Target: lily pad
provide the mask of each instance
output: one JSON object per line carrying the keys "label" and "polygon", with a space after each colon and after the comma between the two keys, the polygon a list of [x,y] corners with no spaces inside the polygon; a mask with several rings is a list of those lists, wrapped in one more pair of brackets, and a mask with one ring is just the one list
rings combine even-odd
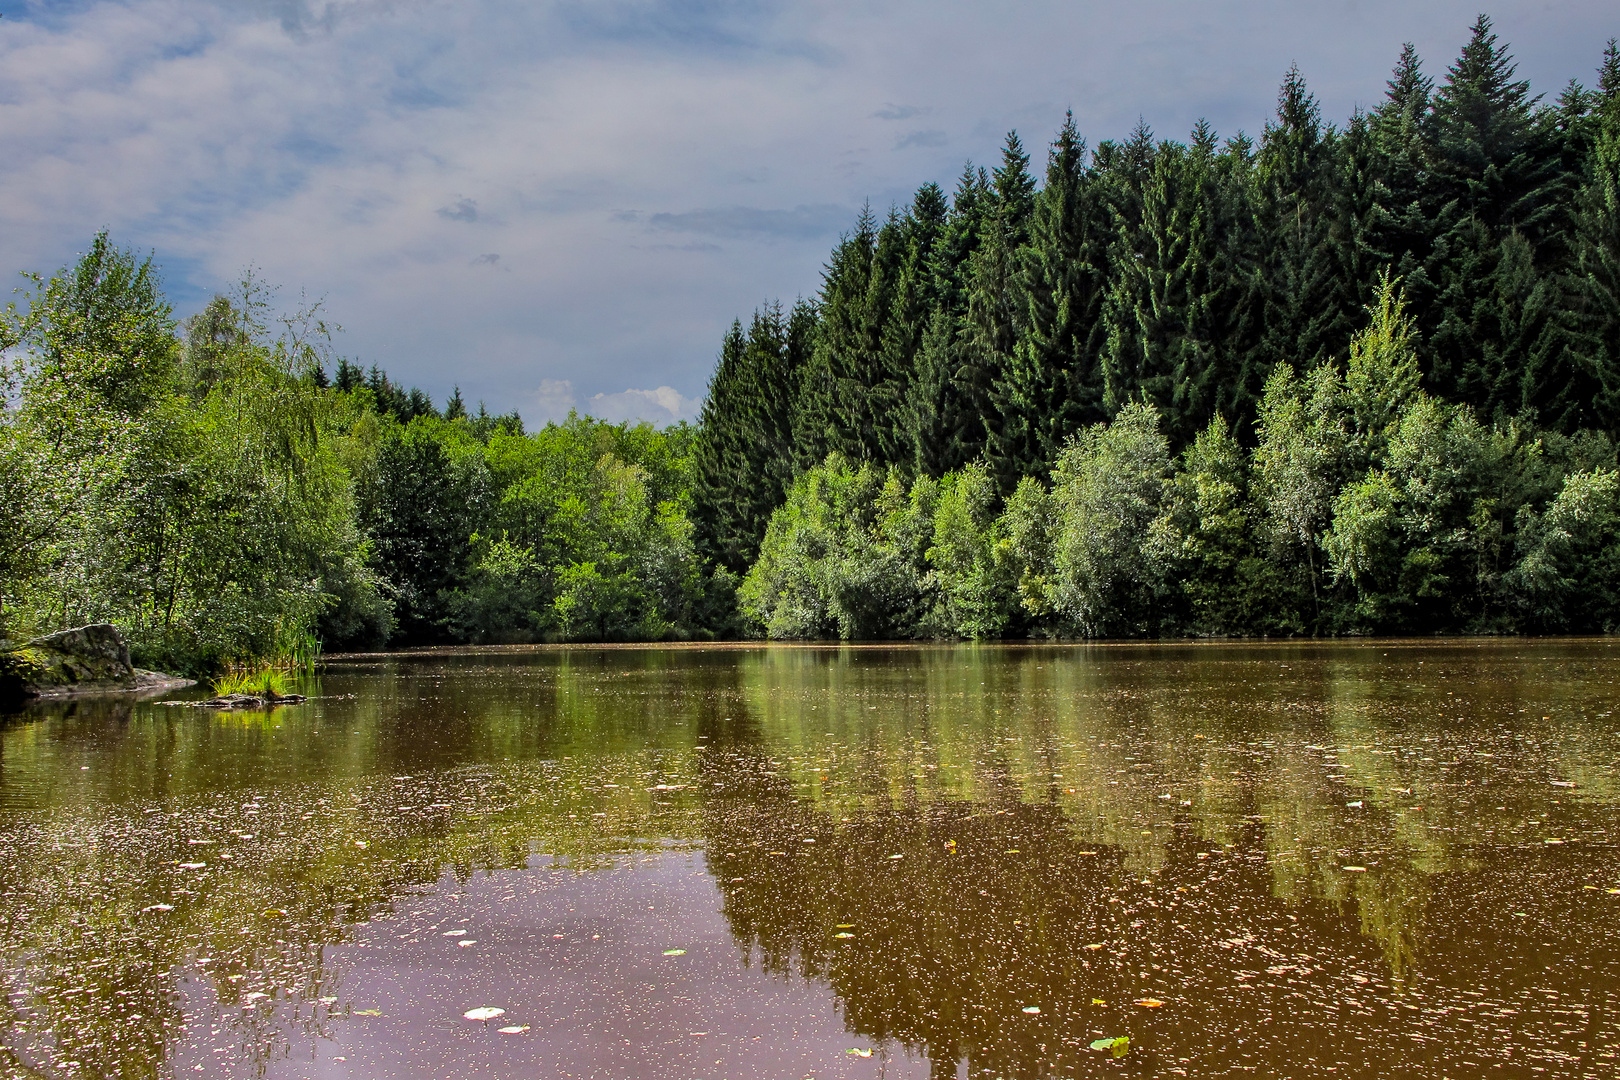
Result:
{"label": "lily pad", "polygon": [[1094,1050],[1108,1052],[1115,1058],[1123,1057],[1128,1051],[1130,1041],[1129,1036],[1118,1036],[1120,1037],[1103,1038],[1095,1040],[1090,1043],[1090,1048]]}

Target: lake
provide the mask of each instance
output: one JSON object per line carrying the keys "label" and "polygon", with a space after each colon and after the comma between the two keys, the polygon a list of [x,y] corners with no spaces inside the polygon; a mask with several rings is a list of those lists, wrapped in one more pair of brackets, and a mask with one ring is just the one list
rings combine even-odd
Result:
{"label": "lake", "polygon": [[1063,646],[491,648],[329,658],[300,706],[229,714],[120,698],[41,704],[0,721],[0,933],[4,954],[0,1061],[8,1077],[520,1078],[1255,1076],[1326,1077],[1614,1077],[1620,1048],[1620,720],[1614,716],[1620,641],[1468,640]]}

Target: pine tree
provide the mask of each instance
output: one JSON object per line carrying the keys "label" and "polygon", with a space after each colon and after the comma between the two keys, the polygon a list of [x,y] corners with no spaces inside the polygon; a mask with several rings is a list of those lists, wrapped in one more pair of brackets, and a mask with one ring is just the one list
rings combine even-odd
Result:
{"label": "pine tree", "polygon": [[693,511],[695,543],[703,557],[740,573],[746,570],[753,557],[748,538],[751,530],[749,509],[743,501],[750,489],[747,481],[750,468],[745,440],[745,414],[750,407],[748,379],[744,367],[747,362],[747,342],[740,322],[735,319],[723,342],[717,366],[711,379],[699,419],[700,434],[694,450]]}
{"label": "pine tree", "polygon": [[1029,242],[1017,255],[1015,291],[1022,308],[1015,316],[1017,338],[991,388],[991,403],[999,422],[989,433],[987,451],[1002,491],[1008,494],[1023,476],[1046,474],[1067,438],[1083,425],[1104,419],[1098,340],[1098,318],[1103,290],[1095,210],[1084,166],[1085,146],[1069,114],[1049,154],[1045,185],[1034,204],[1027,233]]}
{"label": "pine tree", "polygon": [[1235,218],[1211,130],[1202,122],[1194,129],[1191,146],[1161,143],[1141,192],[1141,219],[1135,229],[1121,221],[1110,260],[1113,277],[1105,310],[1108,407],[1116,410],[1133,400],[1146,400],[1158,409],[1164,429],[1174,445],[1185,445],[1215,415],[1252,413],[1252,402],[1243,387],[1240,332],[1245,326],[1246,311],[1242,253],[1227,248]]}
{"label": "pine tree", "polygon": [[1276,121],[1266,126],[1256,171],[1256,210],[1261,248],[1261,285],[1264,307],[1264,333],[1256,365],[1267,370],[1282,362],[1309,369],[1344,349],[1353,330],[1354,296],[1334,272],[1331,243],[1335,195],[1332,162],[1340,147],[1337,133],[1321,125],[1319,106],[1295,66],[1287,74],[1279,94]]}
{"label": "pine tree", "polygon": [[1376,159],[1367,194],[1376,209],[1368,221],[1369,239],[1378,261],[1402,280],[1407,295],[1417,309],[1427,310],[1435,290],[1427,271],[1432,249],[1432,207],[1427,207],[1426,174],[1432,128],[1433,80],[1423,73],[1421,61],[1412,43],[1406,43],[1387,86],[1386,98],[1369,116],[1369,127],[1375,146]]}
{"label": "pine tree", "polygon": [[453,393],[446,403],[443,414],[444,418],[449,421],[465,419],[467,415],[465,403],[458,385],[453,387]]}
{"label": "pine tree", "polygon": [[1435,241],[1428,274],[1437,289],[1427,319],[1419,318],[1429,350],[1427,377],[1431,388],[1443,396],[1468,402],[1486,416],[1520,413],[1526,401],[1542,396],[1537,388],[1518,385],[1513,369],[1525,360],[1522,344],[1539,339],[1544,327],[1525,325],[1524,318],[1549,313],[1550,305],[1524,306],[1541,272],[1557,270],[1557,245],[1542,245],[1558,228],[1557,202],[1567,181],[1559,173],[1553,125],[1539,123],[1527,82],[1516,80],[1513,59],[1499,44],[1488,17],[1481,16],[1472,28],[1472,36],[1434,99],[1434,131],[1428,199]]}
{"label": "pine tree", "polygon": [[988,406],[988,383],[975,363],[970,339],[968,269],[986,228],[991,201],[988,175],[968,162],[957,186],[949,215],[934,242],[928,264],[934,305],[919,346],[906,405],[906,423],[913,467],[919,475],[941,476],[966,464],[980,453],[984,442],[984,416]]}
{"label": "pine tree", "polygon": [[1035,182],[1028,172],[1028,158],[1015,132],[1008,132],[1001,164],[992,175],[981,242],[969,261],[966,317],[956,343],[960,358],[955,380],[982,401],[986,446],[994,442],[1008,417],[997,409],[992,392],[1009,361],[1018,336],[1018,322],[1024,306],[1019,277],[1020,250],[1027,239],[1030,215],[1033,211]]}
{"label": "pine tree", "polygon": [[1593,111],[1598,121],[1598,129],[1577,196],[1571,270],[1568,294],[1574,313],[1568,360],[1578,377],[1571,380],[1564,402],[1544,399],[1540,404],[1543,417],[1564,427],[1592,426],[1613,434],[1620,430],[1620,55],[1612,38],[1606,50]]}

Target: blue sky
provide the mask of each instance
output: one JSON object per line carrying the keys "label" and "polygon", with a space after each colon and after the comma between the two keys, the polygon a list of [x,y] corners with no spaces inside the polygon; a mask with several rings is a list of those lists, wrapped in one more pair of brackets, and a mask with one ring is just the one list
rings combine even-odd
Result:
{"label": "blue sky", "polygon": [[[1455,56],[1478,9],[1450,2],[1198,2],[962,4],[949,1],[789,4],[758,0],[137,0],[55,3],[0,0],[0,271],[51,270],[71,260],[103,225],[120,244],[154,250],[179,313],[189,314],[251,266],[287,300],[318,296],[343,328],[336,350],[443,398],[451,388],[536,424],[576,407],[615,419],[694,417],[726,326],[765,300],[814,293],[829,247],[867,199],[880,211],[931,179],[949,188],[967,159],[993,164],[1006,131],[1016,127],[1037,159],[1069,108],[1089,141],[1126,135],[1141,117],[1161,136],[1181,136],[1202,116],[1223,135],[1262,129],[1285,70],[1296,61],[1332,121],[1375,103],[1403,41],[1414,41],[1436,79]],[[1553,97],[1571,76],[1590,84],[1606,38],[1620,34],[1620,14],[1611,1],[1497,5],[1490,13],[1535,89]]]}

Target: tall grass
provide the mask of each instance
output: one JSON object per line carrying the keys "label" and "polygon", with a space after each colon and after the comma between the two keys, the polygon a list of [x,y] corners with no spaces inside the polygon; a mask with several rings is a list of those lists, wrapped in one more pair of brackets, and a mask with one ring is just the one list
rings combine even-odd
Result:
{"label": "tall grass", "polygon": [[282,623],[278,628],[273,658],[230,663],[222,673],[210,681],[215,693],[222,696],[235,693],[253,694],[263,696],[285,696],[297,681],[314,673],[322,648],[320,641],[309,628]]}
{"label": "tall grass", "polygon": [[253,670],[242,668],[232,668],[210,681],[215,693],[221,696],[240,694],[269,697],[279,697],[287,694],[292,681],[288,674],[277,668],[266,666]]}

